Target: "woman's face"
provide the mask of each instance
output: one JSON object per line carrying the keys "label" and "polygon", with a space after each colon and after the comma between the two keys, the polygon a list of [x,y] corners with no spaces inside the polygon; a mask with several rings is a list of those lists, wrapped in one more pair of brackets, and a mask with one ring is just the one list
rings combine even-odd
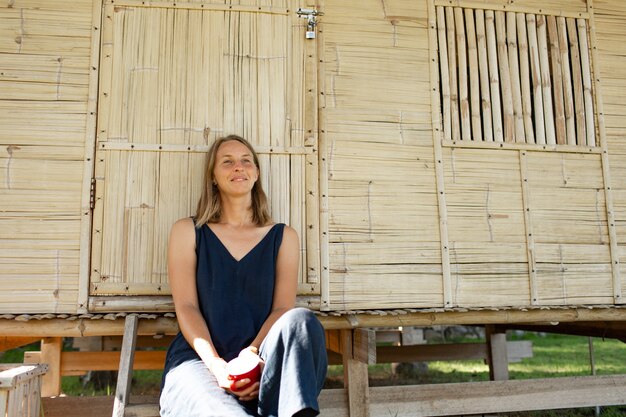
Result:
{"label": "woman's face", "polygon": [[221,144],[217,150],[213,174],[214,180],[220,192],[235,195],[249,194],[258,178],[260,172],[254,162],[254,158],[252,152],[243,144],[236,140],[230,140]]}

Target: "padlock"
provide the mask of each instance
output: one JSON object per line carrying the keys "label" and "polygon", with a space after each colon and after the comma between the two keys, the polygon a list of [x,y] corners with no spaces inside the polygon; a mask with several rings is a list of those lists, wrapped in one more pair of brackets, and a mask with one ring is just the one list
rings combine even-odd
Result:
{"label": "padlock", "polygon": [[307,30],[306,33],[306,39],[315,39],[316,35],[315,31],[314,30],[312,31]]}

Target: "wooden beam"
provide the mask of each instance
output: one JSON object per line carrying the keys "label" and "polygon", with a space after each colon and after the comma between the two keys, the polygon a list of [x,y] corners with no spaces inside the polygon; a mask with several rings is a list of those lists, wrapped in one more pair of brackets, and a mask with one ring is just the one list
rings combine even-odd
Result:
{"label": "wooden beam", "polygon": [[115,399],[112,417],[124,417],[124,412],[129,399],[132,376],[132,366],[134,359],[138,325],[139,320],[137,315],[128,315],[125,320],[125,326],[124,337],[120,357],[118,379],[116,389]]}
{"label": "wooden beam", "polygon": [[342,349],[343,347],[344,387],[348,390],[349,417],[369,417],[369,393],[368,370],[367,364],[354,359],[351,354],[353,345],[353,332],[350,330],[342,330],[341,335]]}
{"label": "wooden beam", "polygon": [[540,379],[436,384],[396,387],[374,387],[370,389],[371,416],[388,415],[402,417],[464,415],[569,408],[626,404],[626,375],[574,377]]}
{"label": "wooden beam", "polygon": [[0,352],[2,352],[23,346],[42,340],[38,337],[20,337],[2,336],[0,339]]}
{"label": "wooden beam", "polygon": [[529,331],[553,333],[606,338],[614,338],[626,342],[626,322],[578,322],[574,323],[559,323],[555,325],[549,324],[516,324],[503,326],[499,325],[498,328],[505,329],[515,329]]}
{"label": "wooden beam", "polygon": [[333,330],[326,331],[326,348],[330,351],[342,355],[346,355],[352,359],[368,364],[372,364],[376,363],[376,331],[369,329],[355,329],[347,331],[352,332],[350,345],[346,346],[345,342],[342,335],[343,331]]}
{"label": "wooden beam", "polygon": [[509,376],[508,367],[508,357],[506,337],[506,333],[498,331],[494,326],[490,325],[485,327],[486,333],[489,369],[490,373],[490,379],[493,381],[501,381],[508,380]]}
{"label": "wooden beam", "polygon": [[[559,322],[626,321],[626,308],[579,308],[575,307],[569,308],[547,309],[549,308],[520,310],[515,309],[463,311],[459,310],[451,310],[435,311],[429,310],[410,312],[403,314],[361,314],[328,316],[317,316],[326,330],[335,330],[357,328],[395,327],[402,326],[467,325],[502,324],[523,323],[523,324]],[[122,318],[111,320],[105,319],[93,320],[88,318],[72,320],[54,319],[30,320],[25,322],[12,319],[0,319],[0,336],[38,337],[58,337],[111,336],[123,334],[124,322]],[[175,317],[161,317],[157,319],[141,320],[138,329],[138,335],[175,335],[180,331]]]}
{"label": "wooden beam", "polygon": [[[377,363],[404,362],[432,361],[467,360],[484,359],[488,359],[487,347],[485,343],[461,343],[459,344],[437,344],[402,346],[381,346],[377,347]],[[521,341],[519,342],[507,342],[506,347],[507,351],[507,355],[510,361],[517,360],[524,358],[532,357],[532,343],[528,341]]]}
{"label": "wooden beam", "polygon": [[[60,370],[61,376],[82,375],[89,371],[118,370],[120,362],[120,351],[108,351],[104,352],[61,352],[61,365]],[[166,351],[136,351],[133,363],[133,370],[158,370],[163,369],[165,361]],[[24,352],[24,363],[42,363],[41,352],[36,351]]]}
{"label": "wooden beam", "polygon": [[369,329],[353,329],[352,358],[365,364],[376,364],[376,331]]}
{"label": "wooden beam", "polygon": [[61,389],[61,375],[60,371],[61,365],[62,338],[58,337],[54,337],[52,338],[44,338],[41,342],[41,363],[44,363],[48,365],[48,371],[42,378],[41,397],[59,396]]}
{"label": "wooden beam", "polygon": [[[22,321],[7,319],[0,319],[0,335],[7,336],[36,337],[74,337],[97,336],[121,336],[124,332],[124,317],[113,320],[103,319],[94,320],[90,319],[78,319],[74,320],[60,319],[49,319]],[[156,319],[149,319],[141,320],[138,329],[138,335],[175,335],[180,331],[175,317],[161,317]]]}

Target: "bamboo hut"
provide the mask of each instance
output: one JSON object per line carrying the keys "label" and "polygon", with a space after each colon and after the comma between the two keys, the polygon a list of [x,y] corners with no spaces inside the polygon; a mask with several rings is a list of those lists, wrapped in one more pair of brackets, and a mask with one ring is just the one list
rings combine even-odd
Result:
{"label": "bamboo hut", "polygon": [[[491,324],[553,322],[617,323],[619,333],[626,324],[626,77],[620,69],[626,65],[626,7],[620,0],[197,0],[175,1],[121,0],[6,0],[0,4],[0,310],[0,335],[36,337],[92,334],[120,334],[121,328],[90,323],[79,330],[65,328],[66,318],[134,312],[173,312],[166,271],[166,243],[170,226],[176,219],[193,214],[199,194],[205,154],[214,138],[234,132],[250,139],[259,152],[273,218],[295,227],[302,243],[298,302],[320,312],[327,329],[376,327],[391,324]],[[21,318],[28,330],[15,330],[15,318]],[[31,316],[52,320],[45,325]]]}

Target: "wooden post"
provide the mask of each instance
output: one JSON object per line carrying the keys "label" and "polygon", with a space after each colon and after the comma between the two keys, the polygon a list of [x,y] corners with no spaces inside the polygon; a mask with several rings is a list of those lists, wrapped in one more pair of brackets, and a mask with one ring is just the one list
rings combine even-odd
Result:
{"label": "wooden post", "polygon": [[138,322],[138,317],[134,313],[126,317],[125,322],[125,326],[121,352],[120,357],[120,361],[118,377],[114,405],[112,417],[124,417],[125,408],[127,406],[130,393],[130,388],[132,377],[132,369],[133,365],[137,334]]}
{"label": "wooden post", "polygon": [[490,373],[490,379],[493,381],[499,381],[508,380],[508,357],[506,341],[506,334],[504,330],[500,330],[495,327],[490,325],[485,327],[486,339],[488,350],[488,357]]}
{"label": "wooden post", "polygon": [[353,348],[354,334],[353,330],[341,330],[341,338],[343,354],[344,378],[344,387],[348,390],[349,413],[349,417],[369,417],[369,395],[368,372],[367,364],[354,359],[353,356]]}
{"label": "wooden post", "polygon": [[42,397],[59,396],[61,389],[61,361],[62,341],[62,337],[51,337],[42,339],[41,344],[41,363],[48,364],[48,371],[42,378],[42,388],[41,393]]}

